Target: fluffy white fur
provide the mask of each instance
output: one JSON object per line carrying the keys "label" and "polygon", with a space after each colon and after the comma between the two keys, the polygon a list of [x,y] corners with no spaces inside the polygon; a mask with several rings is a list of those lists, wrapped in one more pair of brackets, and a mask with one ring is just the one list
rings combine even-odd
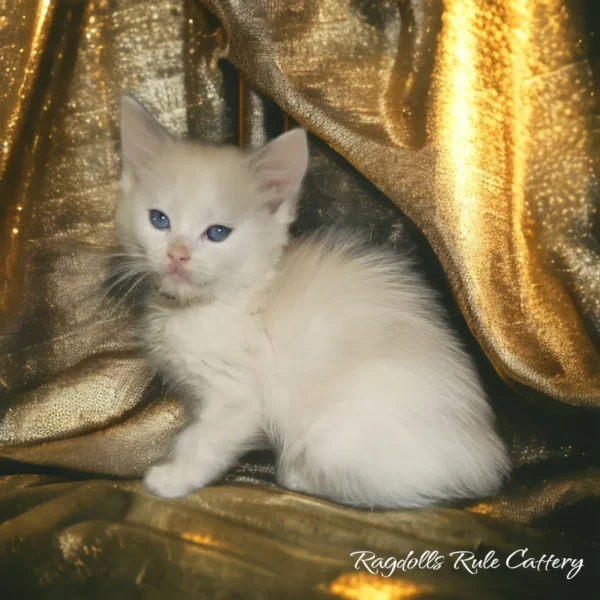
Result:
{"label": "fluffy white fur", "polygon": [[[244,452],[268,440],[278,454],[277,479],[284,487],[355,505],[378,507],[420,506],[442,500],[487,495],[498,489],[509,467],[504,446],[494,430],[493,417],[472,362],[447,324],[432,292],[404,258],[391,250],[371,247],[349,233],[323,233],[290,242],[288,232],[308,162],[306,135],[301,129],[288,132],[255,152],[245,153],[233,147],[198,145],[172,138],[132,97],[122,99],[123,194],[116,215],[118,237],[138,274],[154,279],[154,290],[148,300],[142,333],[153,366],[194,400],[198,416],[177,438],[171,459],[148,470],[144,481],[150,490],[163,497],[183,496],[218,479]],[[169,247],[187,248],[191,256],[182,269],[188,282],[167,273]],[[216,223],[234,230],[224,242],[211,242],[203,232]],[[158,209],[170,217],[170,230],[156,230],[149,221],[150,209]]]}

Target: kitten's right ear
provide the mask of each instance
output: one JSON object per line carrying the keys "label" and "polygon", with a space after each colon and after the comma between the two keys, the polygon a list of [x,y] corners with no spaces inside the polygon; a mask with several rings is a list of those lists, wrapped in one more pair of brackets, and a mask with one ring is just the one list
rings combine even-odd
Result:
{"label": "kitten's right ear", "polygon": [[137,179],[140,173],[161,150],[168,144],[172,143],[172,137],[141,103],[136,100],[131,94],[126,93],[121,95],[120,104],[120,131],[123,167],[124,181],[131,178]]}
{"label": "kitten's right ear", "polygon": [[307,170],[309,161],[309,154],[306,130],[299,128],[295,128],[281,135],[250,155],[249,167],[251,171],[257,179],[264,199],[271,212],[277,216],[279,220],[287,225],[294,220],[301,185]]}

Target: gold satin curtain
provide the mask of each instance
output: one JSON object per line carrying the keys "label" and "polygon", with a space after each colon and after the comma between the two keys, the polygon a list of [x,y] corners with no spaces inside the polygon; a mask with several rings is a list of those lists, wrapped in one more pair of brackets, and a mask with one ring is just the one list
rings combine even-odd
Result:
{"label": "gold satin curtain", "polygon": [[[7,0],[0,3],[0,469],[0,589],[16,597],[233,598],[251,588],[268,598],[491,598],[500,592],[519,599],[525,588],[562,595],[565,581],[544,573],[499,570],[470,575],[452,570],[407,572],[386,580],[354,569],[348,552],[369,549],[383,556],[403,556],[411,550],[493,549],[502,554],[528,546],[531,552],[587,557],[584,573],[568,584],[573,591],[600,565],[599,538],[600,273],[598,199],[596,10],[592,2],[553,0],[169,0]],[[118,189],[117,96],[122,89],[133,90],[171,130],[210,141],[255,146],[297,122],[312,132],[312,165],[297,226],[301,230],[335,222],[368,229],[374,239],[415,254],[447,301],[455,322],[478,359],[517,469],[501,496],[467,506],[421,511],[362,512],[286,492],[273,485],[270,455],[249,456],[223,483],[173,503],[146,495],[136,477],[163,454],[186,415],[176,399],[165,396],[139,356],[131,327],[133,307],[102,296],[112,244],[112,213]]]}

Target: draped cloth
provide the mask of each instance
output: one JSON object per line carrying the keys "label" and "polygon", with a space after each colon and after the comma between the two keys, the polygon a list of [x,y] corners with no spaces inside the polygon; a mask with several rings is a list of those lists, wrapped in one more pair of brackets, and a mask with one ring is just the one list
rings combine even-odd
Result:
{"label": "draped cloth", "polygon": [[[531,591],[560,599],[590,582],[599,563],[600,287],[597,136],[598,10],[585,1],[537,0],[252,0],[14,0],[0,4],[0,551],[0,588],[9,597],[238,598],[252,590],[260,598],[521,598]],[[104,295],[109,253],[114,252],[113,211],[118,191],[118,93],[132,90],[172,132],[253,148],[297,123],[311,132],[311,164],[295,229],[301,231],[335,223],[368,230],[372,240],[411,253],[446,302],[453,323],[476,358],[516,467],[511,480],[497,497],[454,506],[414,511],[361,511],[281,490],[275,485],[270,454],[247,456],[222,482],[177,501],[164,501],[145,493],[137,477],[162,456],[187,416],[177,398],[166,395],[141,358],[132,328],[134,303]],[[505,557],[524,547],[530,556],[584,557],[585,567],[575,578],[542,569],[453,569],[448,557],[442,569],[398,570],[388,579],[355,567],[351,552],[367,550],[384,557],[462,550]]]}

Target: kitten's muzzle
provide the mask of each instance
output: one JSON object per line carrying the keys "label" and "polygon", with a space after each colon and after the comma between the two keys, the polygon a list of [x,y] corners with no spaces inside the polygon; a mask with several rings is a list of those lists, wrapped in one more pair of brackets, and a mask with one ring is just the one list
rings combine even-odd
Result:
{"label": "kitten's muzzle", "polygon": [[169,259],[173,262],[178,263],[182,261],[186,261],[191,258],[191,254],[189,248],[185,244],[178,242],[169,245],[167,251]]}
{"label": "kitten's muzzle", "polygon": [[184,282],[190,281],[186,272],[186,263],[191,259],[191,253],[187,245],[181,242],[175,242],[170,244],[167,250],[169,261],[167,269],[167,273],[177,281]]}

